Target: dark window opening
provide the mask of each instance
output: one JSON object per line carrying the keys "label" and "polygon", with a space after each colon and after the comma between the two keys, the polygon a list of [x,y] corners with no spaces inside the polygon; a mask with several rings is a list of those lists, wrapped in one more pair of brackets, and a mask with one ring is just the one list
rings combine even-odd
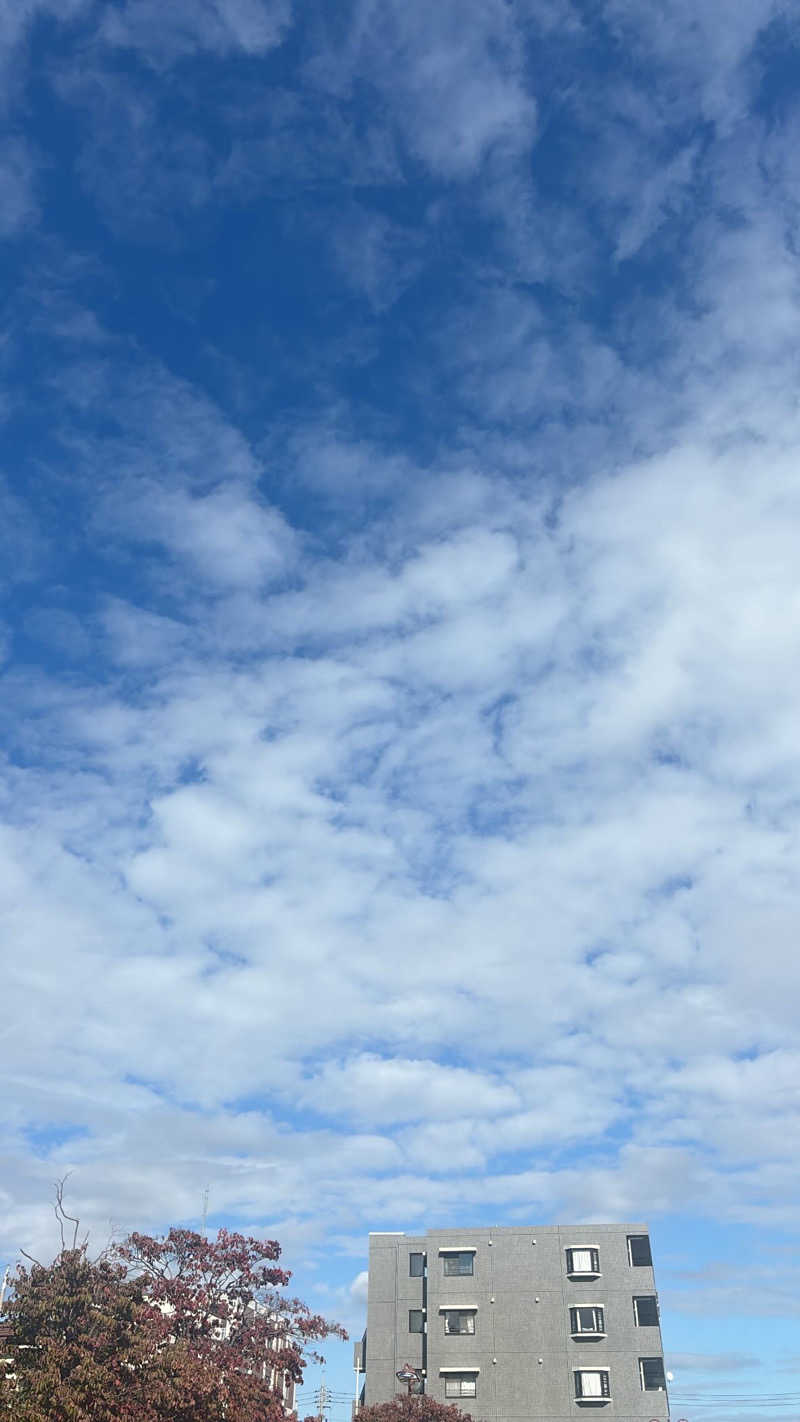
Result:
{"label": "dark window opening", "polygon": [[475,1310],[445,1310],[444,1315],[444,1330],[447,1335],[475,1334]]}
{"label": "dark window opening", "polygon": [[474,1256],[472,1252],[462,1251],[442,1254],[443,1266],[443,1272],[445,1276],[472,1276],[474,1271]]}
{"label": "dark window opening", "polygon": [[425,1258],[424,1253],[418,1252],[411,1252],[409,1256],[409,1273],[410,1277],[420,1277],[424,1276]]}
{"label": "dark window opening", "polygon": [[638,1296],[633,1299],[635,1321],[638,1326],[658,1326],[659,1322],[658,1308],[656,1296]]}
{"label": "dark window opening", "polygon": [[652,1266],[652,1260],[649,1237],[645,1235],[628,1236],[629,1259],[632,1266]]}
{"label": "dark window opening", "polygon": [[588,1333],[604,1333],[604,1315],[603,1308],[598,1306],[584,1307],[575,1307],[570,1310],[571,1333],[575,1334]]}
{"label": "dark window opening", "polygon": [[420,1309],[411,1309],[408,1313],[408,1332],[420,1334],[424,1332],[424,1312]]}
{"label": "dark window opening", "polygon": [[663,1358],[656,1357],[654,1358],[639,1358],[642,1390],[664,1390],[666,1386]]}

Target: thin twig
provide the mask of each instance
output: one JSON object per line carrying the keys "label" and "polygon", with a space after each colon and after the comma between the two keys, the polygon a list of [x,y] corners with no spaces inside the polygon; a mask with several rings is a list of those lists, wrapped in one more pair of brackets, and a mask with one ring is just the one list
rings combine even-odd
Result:
{"label": "thin twig", "polygon": [[[80,1227],[80,1219],[70,1216],[64,1208],[63,1201],[64,1187],[69,1177],[69,1173],[59,1181],[55,1183],[56,1201],[54,1209],[59,1225],[63,1253],[66,1248],[63,1225],[64,1221],[69,1220],[74,1226],[71,1248],[74,1251],[77,1247],[78,1232]],[[88,1233],[87,1235],[83,1246],[88,1242]]]}

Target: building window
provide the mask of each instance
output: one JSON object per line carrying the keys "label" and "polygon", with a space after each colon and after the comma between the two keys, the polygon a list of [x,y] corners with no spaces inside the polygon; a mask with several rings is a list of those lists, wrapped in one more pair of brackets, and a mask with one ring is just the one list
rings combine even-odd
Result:
{"label": "building window", "polygon": [[461,1373],[449,1373],[445,1375],[445,1396],[449,1398],[464,1397],[474,1398],[477,1394],[477,1374],[473,1372],[465,1372]]}
{"label": "building window", "polygon": [[632,1266],[652,1266],[652,1260],[649,1237],[645,1235],[628,1236],[628,1245],[629,1261]]}
{"label": "building window", "polygon": [[597,1401],[610,1398],[610,1378],[608,1369],[579,1369],[574,1371],[575,1393],[576,1399],[587,1401]]}
{"label": "building window", "polygon": [[474,1271],[474,1254],[470,1251],[455,1251],[442,1254],[444,1276],[472,1276]]}
{"label": "building window", "polygon": [[418,1252],[411,1252],[409,1255],[409,1273],[410,1277],[424,1277],[425,1257],[424,1253]]}
{"label": "building window", "polygon": [[420,1309],[410,1309],[408,1313],[408,1332],[420,1334],[424,1332],[424,1311]]}
{"label": "building window", "polygon": [[655,1295],[635,1296],[633,1302],[635,1322],[637,1326],[658,1326],[659,1322],[657,1299]]}
{"label": "building window", "polygon": [[475,1334],[475,1322],[476,1310],[457,1309],[457,1310],[444,1310],[444,1332],[449,1335],[470,1334]]}
{"label": "building window", "polygon": [[572,1335],[589,1334],[604,1334],[604,1312],[602,1307],[596,1306],[581,1306],[570,1308],[570,1319],[571,1331]]}
{"label": "building window", "polygon": [[642,1389],[647,1391],[654,1390],[664,1390],[666,1386],[663,1358],[658,1357],[640,1358],[639,1363]]}
{"label": "building window", "polygon": [[567,1248],[566,1255],[567,1271],[568,1275],[593,1276],[599,1275],[599,1252],[596,1248],[590,1247],[588,1248]]}

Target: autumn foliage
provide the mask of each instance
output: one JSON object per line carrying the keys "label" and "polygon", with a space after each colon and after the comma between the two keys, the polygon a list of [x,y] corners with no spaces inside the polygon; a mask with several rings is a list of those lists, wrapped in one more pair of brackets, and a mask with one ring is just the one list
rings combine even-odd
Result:
{"label": "autumn foliage", "polygon": [[63,1249],[52,1265],[19,1266],[4,1316],[11,1329],[11,1375],[0,1383],[0,1398],[15,1422],[223,1422],[277,1422],[284,1417],[284,1397],[291,1384],[302,1380],[304,1364],[318,1356],[312,1345],[332,1333],[345,1337],[344,1331],[282,1292],[291,1275],[278,1266],[279,1244],[221,1230],[214,1241],[188,1230],[172,1229],[164,1239],[136,1233],[98,1259],[90,1259],[86,1245]]}
{"label": "autumn foliage", "polygon": [[445,1404],[425,1395],[409,1395],[402,1394],[389,1401],[362,1408],[358,1414],[358,1422],[473,1422],[471,1416],[452,1404]]}

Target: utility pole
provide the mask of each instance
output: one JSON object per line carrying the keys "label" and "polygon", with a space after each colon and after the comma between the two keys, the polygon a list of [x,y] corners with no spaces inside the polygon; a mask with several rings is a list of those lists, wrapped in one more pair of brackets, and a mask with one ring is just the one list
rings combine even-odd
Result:
{"label": "utility pole", "polygon": [[0,1284],[0,1311],[2,1307],[8,1282],[8,1268],[6,1267],[3,1274],[2,1281]]}
{"label": "utility pole", "polygon": [[203,1193],[202,1212],[202,1220],[201,1231],[205,1237],[207,1233],[207,1222],[210,1190],[210,1186],[206,1185]]}

